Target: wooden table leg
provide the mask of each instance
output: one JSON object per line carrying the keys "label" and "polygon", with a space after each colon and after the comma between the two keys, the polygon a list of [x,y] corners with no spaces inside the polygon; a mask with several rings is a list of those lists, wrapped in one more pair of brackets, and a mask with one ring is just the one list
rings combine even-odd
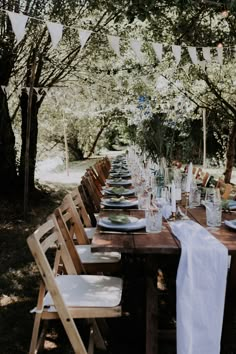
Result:
{"label": "wooden table leg", "polygon": [[157,292],[157,288],[154,287],[153,280],[151,277],[147,277],[146,284],[146,354],[157,354],[158,352],[158,305]]}
{"label": "wooden table leg", "polygon": [[232,342],[235,335],[233,332],[234,327],[233,324],[236,313],[236,256],[232,256],[231,259],[231,263],[229,271],[227,285],[225,301],[224,319],[223,324],[222,337],[221,339],[222,349],[231,349],[232,347]]}

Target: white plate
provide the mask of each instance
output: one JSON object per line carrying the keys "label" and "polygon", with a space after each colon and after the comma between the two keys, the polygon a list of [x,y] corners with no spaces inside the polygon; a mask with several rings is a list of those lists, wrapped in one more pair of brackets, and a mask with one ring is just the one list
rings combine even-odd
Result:
{"label": "white plate", "polygon": [[138,219],[138,221],[125,224],[120,224],[110,223],[110,224],[106,222],[106,219],[104,223],[104,219],[106,218],[102,218],[98,221],[98,225],[105,228],[112,230],[129,231],[138,230],[146,227],[146,220],[144,219]]}
{"label": "white plate", "polygon": [[105,222],[105,224],[110,226],[117,225],[130,225],[136,223],[139,219],[135,217],[128,217],[128,219],[127,223],[117,223],[110,220],[109,217],[103,217],[102,220],[104,224]]}
{"label": "white plate", "polygon": [[119,202],[113,202],[109,200],[104,200],[100,203],[103,205],[107,207],[118,208],[118,209],[121,208],[126,208],[133,207],[138,205],[138,201],[137,200],[131,201],[127,200]]}
{"label": "white plate", "polygon": [[107,179],[106,182],[110,185],[116,185],[120,186],[125,185],[130,185],[132,184],[132,180],[124,180],[116,181],[111,179]]}
{"label": "white plate", "polygon": [[108,194],[115,195],[113,194],[121,196],[124,195],[131,195],[135,193],[135,190],[133,189],[127,189],[126,191],[119,193],[113,193],[115,192],[110,189],[104,189],[105,194]]}
{"label": "white plate", "polygon": [[228,205],[230,210],[236,210],[236,200],[228,200]]}
{"label": "white plate", "polygon": [[228,221],[230,220],[225,220],[224,223],[225,225],[231,228],[236,230],[236,220],[232,220]]}
{"label": "white plate", "polygon": [[131,177],[131,173],[129,172],[124,171],[120,172],[114,172],[116,171],[110,173],[111,178],[112,177],[117,178],[124,178]]}

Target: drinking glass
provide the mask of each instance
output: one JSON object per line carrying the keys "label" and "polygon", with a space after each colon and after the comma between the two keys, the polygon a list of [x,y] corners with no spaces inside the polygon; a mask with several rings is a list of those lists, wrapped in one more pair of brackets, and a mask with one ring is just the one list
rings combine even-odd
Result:
{"label": "drinking glass", "polygon": [[201,193],[200,189],[198,189],[197,185],[194,183],[191,184],[191,185],[189,197],[189,207],[192,208],[199,206],[200,206],[201,198]]}
{"label": "drinking glass", "polygon": [[150,202],[150,194],[144,190],[145,191],[139,191],[137,195],[138,199],[138,205],[139,209],[144,210],[149,208]]}
{"label": "drinking glass", "polygon": [[146,227],[146,232],[160,232],[162,229],[162,208],[160,205],[156,208],[150,208],[146,210],[145,209]]}
{"label": "drinking glass", "polygon": [[217,201],[221,201],[221,197],[219,188],[215,188],[211,187],[213,188],[206,188],[205,201],[215,202]]}
{"label": "drinking glass", "polygon": [[217,227],[221,226],[222,214],[222,206],[221,201],[205,201],[206,215],[206,222],[208,226],[213,227]]}

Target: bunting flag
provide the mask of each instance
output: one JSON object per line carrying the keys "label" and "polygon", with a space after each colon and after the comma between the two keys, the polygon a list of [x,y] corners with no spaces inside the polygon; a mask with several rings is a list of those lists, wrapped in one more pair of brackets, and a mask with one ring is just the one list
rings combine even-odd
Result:
{"label": "bunting flag", "polygon": [[219,64],[222,65],[223,65],[223,47],[217,47],[217,52],[218,56],[217,59]]}
{"label": "bunting flag", "polygon": [[[16,38],[17,44],[22,40],[25,34],[26,26],[28,19],[36,20],[43,23],[47,25],[50,35],[52,42],[52,47],[55,48],[58,44],[61,39],[63,34],[63,30],[64,26],[60,23],[56,23],[37,18],[32,17],[10,11],[6,11],[0,8],[0,11],[6,12],[12,25],[12,29],[14,33]],[[217,61],[220,65],[223,65],[223,55],[224,55],[222,47],[201,47],[202,51],[203,58],[206,63],[204,65],[211,63],[213,59]],[[141,50],[142,43],[141,40],[133,39],[129,42],[131,47],[139,61],[143,64],[145,59],[145,55]],[[120,57],[120,37],[118,36],[106,35],[110,46],[118,57]],[[89,30],[84,30],[78,29],[81,46],[81,50],[83,49],[93,31]],[[163,47],[166,43],[159,43],[153,42],[152,46],[158,61],[161,62],[163,58]],[[171,44],[172,52],[176,61],[177,65],[180,63],[181,57],[181,53],[183,48],[181,45],[177,45]],[[200,64],[197,52],[197,47],[187,47],[192,63],[196,64]],[[230,48],[230,52],[236,58],[236,45],[231,45],[226,48]],[[217,56],[213,57],[211,51],[217,49]],[[75,26],[71,26],[71,28],[75,28]]]}
{"label": "bunting flag", "polygon": [[18,45],[23,38],[25,34],[25,29],[28,18],[28,16],[21,14],[16,13],[8,11],[7,11],[12,27],[14,33],[16,37],[17,43]]}
{"label": "bunting flag", "polygon": [[1,88],[4,93],[8,93],[6,91],[6,86],[2,85],[1,84]]}
{"label": "bunting flag", "polygon": [[198,64],[198,60],[196,47],[188,47],[188,52],[193,64],[197,65]]}
{"label": "bunting flag", "polygon": [[174,55],[177,65],[178,65],[181,59],[181,46],[177,45],[172,45],[172,51]]}
{"label": "bunting flag", "polygon": [[93,31],[87,30],[79,30],[79,35],[81,47],[80,51],[81,50],[84,48],[84,47],[92,32]]}
{"label": "bunting flag", "polygon": [[30,89],[30,87],[25,87],[24,89],[26,90],[27,94],[28,95],[29,95]]}
{"label": "bunting flag", "polygon": [[157,58],[161,63],[162,59],[163,45],[162,43],[152,43],[153,48],[155,52]]}
{"label": "bunting flag", "polygon": [[142,52],[141,49],[142,44],[141,41],[133,39],[131,40],[130,41],[130,45],[135,54],[140,62],[141,63],[145,62],[144,61],[144,57]]}
{"label": "bunting flag", "polygon": [[108,41],[111,47],[114,51],[119,58],[120,56],[120,37],[116,36],[107,35]]}
{"label": "bunting flag", "polygon": [[203,47],[202,49],[204,61],[205,59],[207,62],[211,62],[211,58],[210,47]]}
{"label": "bunting flag", "polygon": [[63,29],[63,25],[59,23],[57,23],[46,21],[46,23],[48,30],[49,31],[52,42],[52,48],[56,48],[56,47],[61,39],[62,37]]}

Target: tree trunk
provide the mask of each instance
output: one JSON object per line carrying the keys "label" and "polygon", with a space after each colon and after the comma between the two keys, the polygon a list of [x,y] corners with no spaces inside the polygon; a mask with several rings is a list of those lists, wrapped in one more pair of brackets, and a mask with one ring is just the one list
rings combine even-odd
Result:
{"label": "tree trunk", "polygon": [[15,149],[15,139],[11,124],[8,108],[6,95],[0,87],[0,157],[1,161],[0,166],[0,193],[5,192],[9,192],[10,190],[15,191],[17,184],[17,176],[15,158],[16,158]]}
{"label": "tree trunk", "polygon": [[79,143],[76,135],[76,138],[74,135],[72,138],[70,134],[69,136],[68,143],[69,153],[69,157],[71,161],[79,160],[83,160],[84,158],[84,154],[83,149],[79,147]]}
{"label": "tree trunk", "polygon": [[97,134],[90,150],[86,158],[90,158],[94,152],[99,139],[102,134],[104,130],[109,124],[110,123],[106,123],[106,124],[101,126]]}
{"label": "tree trunk", "polygon": [[229,135],[229,139],[227,148],[226,157],[226,161],[225,178],[225,183],[230,183],[232,172],[234,165],[235,158],[236,140],[236,121],[233,126]]}
{"label": "tree trunk", "polygon": [[[32,191],[35,186],[35,179],[34,181],[37,150],[38,126],[38,113],[40,105],[37,101],[37,94],[33,93],[32,102],[31,122],[30,137],[29,160],[29,190]],[[22,187],[24,186],[25,168],[25,161],[26,139],[27,118],[28,100],[28,95],[25,90],[20,97],[21,110],[22,120],[21,132],[22,144],[21,149],[20,164],[19,173],[20,183]]]}

